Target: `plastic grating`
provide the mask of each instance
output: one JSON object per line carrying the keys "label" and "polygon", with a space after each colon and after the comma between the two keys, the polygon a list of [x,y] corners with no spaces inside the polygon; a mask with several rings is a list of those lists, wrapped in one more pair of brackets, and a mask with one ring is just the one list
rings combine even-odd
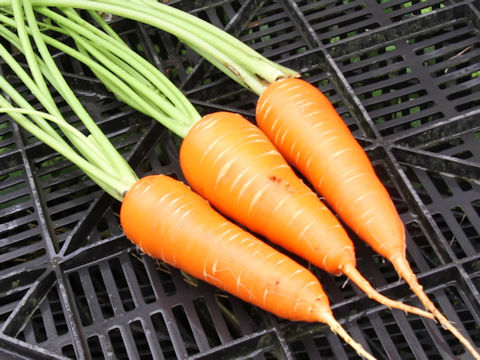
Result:
{"label": "plastic grating", "polygon": [[[407,229],[408,257],[426,291],[441,311],[480,347],[480,201],[479,20],[478,3],[467,1],[252,1],[177,1],[170,2],[231,32],[268,57],[301,71],[304,77],[326,93],[371,158],[377,172],[393,198]],[[6,116],[0,116],[0,357],[7,359],[313,359],[357,359],[352,350],[321,324],[296,323],[276,318],[140,253],[123,235],[118,220],[119,204],[103,193],[70,164],[13,124]],[[343,278],[336,278],[312,267],[330,297],[334,312],[351,334],[379,359],[469,359],[462,346],[435,323],[376,305]],[[59,53],[56,58],[69,82],[99,124],[140,175],[161,172],[183,179],[178,164],[178,140],[161,127],[115,100],[84,67]],[[202,113],[220,109],[235,110],[253,120],[255,98],[166,33],[127,20],[115,19],[113,25],[127,42],[181,86]],[[384,294],[418,306],[416,299],[390,266],[354,237],[359,269]]]}

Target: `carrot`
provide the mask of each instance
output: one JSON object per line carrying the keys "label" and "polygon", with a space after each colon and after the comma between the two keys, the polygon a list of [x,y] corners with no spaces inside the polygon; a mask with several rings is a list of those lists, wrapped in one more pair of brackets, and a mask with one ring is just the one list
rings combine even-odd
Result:
{"label": "carrot", "polygon": [[272,84],[263,92],[258,101],[256,111],[256,118],[258,125],[290,163],[302,173],[325,199],[346,224],[377,252],[391,262],[400,276],[405,280],[424,305],[442,325],[458,338],[477,360],[480,356],[473,346],[445,317],[435,306],[424,292],[406,258],[405,228],[387,191],[377,176],[368,157],[351,133],[328,99],[314,86],[301,79],[282,79]]}
{"label": "carrot", "polygon": [[[368,359],[376,359],[351,337],[334,318],[327,298],[317,278],[305,268],[227,220],[212,209],[208,203],[184,184],[165,175],[149,176],[139,179],[128,164],[101,131],[71,90],[55,64],[43,40],[27,1],[23,7],[18,0],[12,2],[18,37],[4,29],[0,31],[18,50],[25,53],[30,71],[35,74],[33,79],[0,43],[0,56],[18,77],[46,111],[37,110],[0,74],[0,112],[8,113],[19,125],[81,168],[92,180],[122,203],[120,217],[126,236],[150,255],[162,259],[166,262],[279,316],[295,320],[324,322],[356,350],[358,354]],[[84,132],[78,130],[64,118],[50,92],[46,77],[75,115],[85,127]],[[40,55],[36,54],[29,40],[28,31],[32,35]],[[64,141],[58,130],[67,137],[71,144]],[[28,30],[23,20],[25,15],[29,24]],[[58,131],[50,125],[51,121],[57,126]]]}
{"label": "carrot", "polygon": [[194,125],[185,138],[180,148],[180,165],[187,180],[194,190],[210,201],[221,212],[275,243],[309,261],[320,268],[334,275],[345,274],[373,299],[387,306],[431,318],[431,314],[424,311],[390,299],[377,292],[357,270],[353,245],[350,239],[336,218],[312,191],[300,180],[266,136],[255,126],[240,115],[227,112],[216,112],[208,115]]}
{"label": "carrot", "polygon": [[[129,179],[123,184],[116,184],[108,179],[108,183],[116,190],[116,194],[124,193],[121,199],[120,219],[125,235],[145,253],[231,294],[278,316],[294,321],[321,322],[327,324],[333,332],[340,336],[361,356],[367,359],[376,359],[353,339],[333,316],[328,299],[318,279],[304,267],[226,219],[218,213],[202,198],[183,183],[165,175],[149,175],[133,182]],[[71,135],[76,131],[71,127],[52,115],[31,109],[0,107],[0,113],[7,113],[21,125],[77,164],[90,175],[100,173],[90,164],[85,167],[85,162],[76,157],[63,145],[28,122],[20,119],[24,115],[39,117],[54,122]],[[0,94],[0,104],[7,104],[6,100]],[[0,81],[1,88],[5,85]]]}
{"label": "carrot", "polygon": [[[144,22],[170,32],[243,86],[260,95],[265,91],[267,85],[283,77],[290,77],[301,76],[296,72],[273,63],[233,37],[215,27],[195,17],[159,3],[153,0],[141,0],[133,1],[128,4],[120,4],[113,1],[98,1],[80,2],[72,0],[51,0],[47,2],[43,0],[31,0],[36,5],[73,6],[86,9],[110,12]],[[424,303],[428,305],[429,301],[405,260],[405,247],[400,240],[395,249],[390,250],[383,246],[382,251],[389,253],[393,251],[404,254],[400,256],[394,255],[390,257],[391,261],[395,260],[397,270],[407,281]],[[476,357],[480,358],[477,352],[473,352],[472,347],[458,332],[451,324],[447,324],[441,314],[435,309],[435,313],[438,319],[463,342]],[[393,219],[389,226],[387,222],[376,225],[388,228],[393,227],[396,233],[404,226],[398,227],[398,223]],[[118,94],[122,99],[129,101],[128,97],[120,90]],[[0,0],[0,5],[9,4],[10,0]],[[360,209],[358,208],[352,214],[354,218]],[[392,207],[388,202],[383,200],[386,207]],[[374,239],[380,248],[382,242]],[[358,200],[363,194],[353,198]],[[433,309],[431,302],[427,308]],[[369,215],[367,210],[361,214]],[[296,113],[294,118],[299,118]],[[301,138],[298,142],[303,142]]]}
{"label": "carrot", "polygon": [[[42,24],[53,30],[70,34],[75,40],[79,44],[107,67],[113,74],[91,59],[69,47],[43,34],[43,39],[49,44],[75,57],[90,67],[110,88],[118,97],[127,99],[129,104],[153,117],[181,136],[185,136],[191,128],[201,117],[187,100],[180,101],[183,95],[175,88],[169,88],[169,93],[162,92],[169,80],[162,78],[162,74],[150,64],[119,41],[106,35],[78,16],[75,12],[63,10],[69,19],[47,9],[39,9],[43,16],[47,16],[62,26],[62,30],[49,24]],[[380,294],[360,275],[355,266],[346,265],[341,272],[356,282],[372,299],[376,300],[389,307],[397,308],[423,316],[433,318],[431,314],[417,308],[406,306],[385,297]],[[330,214],[329,218],[334,227],[340,227],[338,221]],[[302,184],[302,189],[309,192],[314,202],[319,202],[311,191]],[[159,92],[152,91],[150,84],[159,89]],[[158,104],[160,110],[155,110],[151,105]],[[161,101],[165,102],[171,101],[168,106],[163,106]],[[127,84],[122,84],[117,76],[121,77]],[[329,269],[333,273],[339,273],[338,269]],[[346,237],[345,231],[340,230],[342,236]],[[171,126],[176,121],[179,126]],[[329,211],[320,203],[323,207],[322,211]],[[282,163],[288,167],[283,159]],[[293,174],[290,168],[289,175]],[[3,21],[8,21],[0,16]],[[160,95],[165,95],[165,100]]]}
{"label": "carrot", "polygon": [[362,346],[354,341],[334,318],[330,308],[328,299],[318,279],[309,271],[285,255],[279,252],[227,220],[211,208],[208,202],[192,191],[183,183],[165,175],[145,176],[134,184],[123,199],[120,215],[122,227],[127,237],[135,243],[147,254],[185,271],[191,275],[272,313],[280,317],[296,321],[321,322],[326,324],[356,350],[358,354],[368,359],[375,359]]}

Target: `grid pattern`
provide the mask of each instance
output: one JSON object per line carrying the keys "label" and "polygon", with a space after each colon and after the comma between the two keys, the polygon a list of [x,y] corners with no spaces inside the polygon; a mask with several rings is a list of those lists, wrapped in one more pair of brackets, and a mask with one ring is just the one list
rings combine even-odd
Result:
{"label": "grid pattern", "polygon": [[[389,191],[407,229],[408,258],[428,294],[451,320],[480,347],[480,213],[479,30],[478,5],[472,1],[411,0],[281,1],[177,1],[169,2],[227,30],[269,58],[301,71],[306,79],[325,92],[374,163],[377,173]],[[123,236],[118,220],[119,206],[69,163],[23,131],[5,116],[0,116],[0,356],[15,359],[319,359],[357,358],[351,349],[321,324],[294,323],[279,319],[142,254]],[[319,277],[331,301],[334,314],[357,340],[380,359],[444,359],[464,356],[464,349],[451,335],[432,322],[377,306],[343,278],[333,277],[299,260]],[[56,58],[66,78],[110,139],[140,175],[162,172],[183,180],[178,163],[178,140],[161,127],[114,99],[86,68],[59,53]],[[253,120],[256,98],[209,65],[173,37],[158,30],[123,19],[114,19],[112,24],[128,44],[151,61],[183,89],[201,113],[222,109],[238,111]],[[384,294],[418,306],[418,302],[390,266],[354,237],[359,269]]]}

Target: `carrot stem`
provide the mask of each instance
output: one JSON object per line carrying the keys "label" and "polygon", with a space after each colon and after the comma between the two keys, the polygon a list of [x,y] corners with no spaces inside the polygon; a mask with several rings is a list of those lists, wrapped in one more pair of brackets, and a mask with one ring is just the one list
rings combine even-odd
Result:
{"label": "carrot stem", "polygon": [[[48,44],[84,63],[104,82],[107,87],[114,90],[115,94],[127,104],[149,116],[151,116],[177,134],[183,134],[189,127],[195,117],[195,113],[191,111],[188,116],[184,115],[186,111],[178,112],[177,118],[173,119],[163,111],[161,111],[157,104],[153,102],[148,102],[140,95],[149,89],[152,93],[153,90],[144,87],[142,92],[139,93],[133,90],[130,86],[126,84],[112,72],[119,73],[113,68],[108,70],[103,66],[89,57],[89,56],[74,49],[49,36],[42,34],[42,39]],[[0,34],[21,51],[24,51],[15,35],[4,27],[0,25]],[[0,20],[9,25],[15,24],[11,20],[0,14]],[[49,80],[54,84],[55,78],[50,75]],[[50,28],[57,31],[63,30],[53,27]],[[149,81],[154,81],[154,77],[149,77]],[[28,27],[26,31],[31,31]]]}
{"label": "carrot stem", "polygon": [[[33,79],[3,45],[0,45],[0,55],[23,84],[40,103],[46,111],[36,111],[16,89],[4,77],[0,75],[0,89],[9,96],[8,100],[0,94],[0,103],[1,111],[9,114],[11,118],[33,135],[75,164],[103,189],[118,200],[122,199],[124,194],[138,178],[127,163],[101,131],[69,87],[52,58],[43,40],[34,15],[33,8],[29,5],[28,0],[22,2],[18,0],[13,2],[12,12],[14,19],[10,18],[9,24],[17,30],[17,36],[8,30],[4,26],[0,26],[0,35],[25,54]],[[64,118],[51,94],[46,79],[54,87],[76,115],[90,132],[89,136],[84,134],[69,124]],[[71,145],[48,123],[54,122],[68,139]],[[28,35],[32,36],[39,54],[35,53]],[[25,25],[25,16],[29,26]]]}
{"label": "carrot stem", "polygon": [[333,316],[334,315],[327,313],[323,312],[319,315],[322,319],[322,322],[326,323],[330,327],[331,331],[338,335],[360,355],[366,359],[371,360],[377,360],[374,356],[367,352],[362,345],[354,340],[341,325]]}
{"label": "carrot stem", "polygon": [[[7,49],[0,43],[0,56],[24,84],[37,98],[42,104],[47,104],[49,101],[40,90],[32,79],[20,65],[13,57]],[[67,145],[65,141],[55,131],[45,120],[41,118],[35,117],[35,121],[42,129],[44,131],[61,143]],[[15,44],[18,49],[21,45],[17,37],[17,43]],[[5,28],[0,25],[0,32]],[[10,41],[9,37],[6,39]]]}
{"label": "carrot stem", "polygon": [[[24,115],[42,117],[47,120],[55,123],[66,132],[77,132],[77,130],[61,120],[56,118],[50,114],[29,109],[11,107],[11,106],[3,96],[0,96],[0,113],[7,113],[21,126],[33,135],[69,160],[77,166],[94,181],[108,193],[113,197],[120,201],[136,179],[130,180],[121,178],[101,167],[98,167],[86,160],[69,147],[61,143],[55,138],[41,129],[26,118]],[[85,138],[85,146],[89,143]],[[78,133],[79,137],[83,134]]]}
{"label": "carrot stem", "polygon": [[26,26],[24,20],[24,15],[22,6],[19,0],[12,0],[12,8],[14,17],[15,25],[20,43],[24,51],[25,58],[27,62],[29,71],[32,74],[33,82],[36,86],[37,90],[45,99],[42,103],[51,114],[61,118],[61,114],[54,104],[54,101],[46,83],[43,74],[39,67],[37,60],[30,43],[26,30]]}
{"label": "carrot stem", "polygon": [[368,295],[368,297],[390,308],[395,308],[403,311],[407,313],[410,313],[425,317],[426,318],[433,319],[434,315],[431,313],[420,309],[386,297],[375,290],[371,284],[362,276],[356,267],[351,264],[347,264],[343,269],[344,274],[349,278],[363,291]]}
{"label": "carrot stem", "polygon": [[[91,134],[103,153],[107,156],[112,167],[120,177],[129,177],[132,172],[130,168],[125,166],[125,160],[117,151],[101,130],[98,127],[88,112],[87,112],[66,82],[60,72],[48,50],[46,45],[41,36],[32,6],[28,1],[23,1],[24,13],[33,39],[41,58],[52,77],[55,79],[55,88],[61,93],[63,97]],[[23,33],[28,40],[28,34],[26,30],[26,24],[22,21],[17,21],[17,25],[21,22],[21,32],[18,28],[19,35]],[[52,98],[52,105],[56,110],[56,114],[61,114],[54,102]],[[30,47],[26,44],[23,44],[25,52]],[[21,16],[21,12],[17,15]]]}
{"label": "carrot stem", "polygon": [[[88,10],[89,15],[101,26],[108,35],[112,37],[117,41],[122,43],[125,44],[123,40],[110,26],[100,14],[96,11]],[[76,11],[73,9],[62,9],[62,11],[66,12],[66,10],[71,11],[76,14]],[[87,24],[91,25],[90,23]],[[85,23],[87,23],[86,20]]]}
{"label": "carrot stem", "polygon": [[[93,46],[86,49],[94,55],[116,54],[116,57],[110,55],[109,60],[119,60],[131,64],[135,64],[135,67],[131,66],[129,68],[134,71],[138,77],[147,83],[154,82],[162,87],[162,91],[166,96],[166,98],[153,91],[145,92],[145,95],[151,98],[152,103],[161,102],[160,108],[174,119],[180,122],[182,118],[182,112],[188,115],[187,109],[198,118],[200,118],[191,105],[174,85],[159,71],[139,55],[130,49],[122,40],[118,40],[118,34],[114,37],[112,28],[109,34],[103,32],[82,18],[72,9],[61,9],[69,17],[67,18],[47,8],[35,8],[38,12],[50,18],[67,29],[67,34],[71,36],[75,39],[89,40],[94,43],[98,51],[92,51]],[[174,102],[169,102],[167,98],[172,98]],[[152,84],[149,84],[150,88],[154,88]],[[135,82],[131,82],[133,87]],[[54,29],[58,31],[59,27]],[[142,89],[136,89],[137,92]]]}
{"label": "carrot stem", "polygon": [[[61,28],[50,25],[44,24],[46,28],[69,35],[76,41],[81,53],[45,35],[44,39],[46,42],[89,66],[92,70],[106,86],[129,105],[154,118],[178,135],[183,137],[193,124],[201,118],[193,106],[171,81],[150,63],[130,49],[122,42],[117,41],[85,21],[72,10],[63,9],[69,19],[46,8],[36,8],[38,12],[50,18],[59,24]],[[97,60],[90,59],[90,54]]]}
{"label": "carrot stem", "polygon": [[398,274],[403,278],[420,300],[427,310],[431,312],[443,327],[454,335],[476,359],[480,359],[480,354],[466,337],[462,335],[458,329],[439,311],[424,291],[407,260],[404,256],[399,255],[390,259],[391,262],[394,266]]}
{"label": "carrot stem", "polygon": [[[145,23],[171,33],[185,43],[194,45],[197,52],[202,56],[210,60],[214,60],[216,65],[221,65],[222,71],[229,69],[225,73],[243,86],[258,94],[262,92],[266,83],[270,83],[278,79],[286,77],[300,77],[299,73],[293,70],[275,63],[271,61],[254,51],[234,37],[216,28],[212,25],[189,14],[173,10],[170,6],[160,4],[153,6],[153,2],[148,3],[141,1],[117,3],[117,1],[105,0],[32,0],[31,3],[35,6],[47,6],[72,7],[80,9],[102,11]],[[0,0],[0,5],[8,5],[4,0]],[[191,31],[193,26],[196,31]]]}

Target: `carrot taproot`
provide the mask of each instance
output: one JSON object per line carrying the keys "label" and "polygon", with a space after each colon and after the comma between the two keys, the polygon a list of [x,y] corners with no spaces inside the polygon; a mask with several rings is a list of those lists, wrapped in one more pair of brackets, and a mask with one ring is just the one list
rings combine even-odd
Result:
{"label": "carrot taproot", "polygon": [[147,254],[183,270],[191,275],[272,313],[280,317],[296,321],[319,322],[326,323],[335,333],[339,335],[362,356],[368,359],[376,359],[359,344],[355,342],[334,318],[328,299],[318,279],[308,270],[293,260],[229,221],[218,213],[202,198],[181,182],[165,175],[151,175],[142,178],[131,187],[123,199],[120,214],[121,225],[127,237],[136,244]]}
{"label": "carrot taproot", "polygon": [[296,254],[334,275],[344,274],[357,284],[369,297],[387,306],[431,318],[432,314],[385,297],[376,291],[357,269],[353,244],[346,232],[337,219],[309,187],[301,181],[267,137],[254,125],[238,114],[226,112],[215,112],[207,115],[193,126],[182,143],[180,150],[180,164],[185,177],[194,190],[207,199],[221,212],[291,252]]}
{"label": "carrot taproot", "polygon": [[404,225],[387,191],[376,174],[368,157],[326,96],[310,83],[300,79],[283,79],[272,83],[261,95],[256,106],[256,120],[258,125],[290,163],[299,170],[325,199],[345,223],[378,253],[390,261],[400,276],[406,281],[428,311],[432,313],[442,326],[448,330],[479,360],[480,355],[470,342],[452,325],[427,296],[406,259],[406,246]]}

